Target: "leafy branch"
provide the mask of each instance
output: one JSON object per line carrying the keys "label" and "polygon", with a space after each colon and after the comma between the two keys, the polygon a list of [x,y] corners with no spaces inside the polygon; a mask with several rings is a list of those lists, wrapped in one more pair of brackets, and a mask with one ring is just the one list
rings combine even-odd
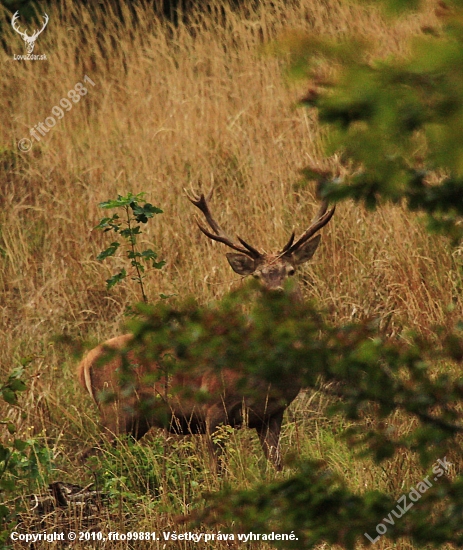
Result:
{"label": "leafy branch", "polygon": [[[99,204],[99,207],[105,209],[122,208],[124,214],[122,219],[117,212],[110,217],[103,217],[95,228],[107,232],[112,231],[121,237],[127,244],[126,256],[135,271],[136,275],[131,278],[140,285],[143,302],[148,303],[143,281],[145,269],[145,264],[154,269],[161,269],[165,264],[165,260],[157,261],[158,254],[150,248],[140,251],[137,246],[137,237],[142,233],[140,224],[146,224],[154,215],[164,213],[161,209],[147,202],[141,204],[144,200],[144,192],[134,195],[130,192],[125,196],[118,195],[117,199],[105,201]],[[115,255],[121,244],[119,241],[114,241],[96,257],[100,261]],[[108,290],[126,278],[128,274],[124,268],[106,280]]]}
{"label": "leafy branch", "polygon": [[[347,445],[379,464],[405,450],[417,458],[417,482],[433,469],[433,462],[461,455],[461,434],[463,427],[463,384],[460,376],[436,371],[436,363],[456,366],[463,356],[463,331],[458,325],[436,345],[435,338],[410,334],[408,343],[378,335],[376,323],[370,320],[338,326],[331,325],[310,303],[295,303],[288,296],[259,289],[250,311],[243,312],[242,306],[257,289],[253,280],[250,285],[225,297],[217,306],[199,307],[190,301],[177,307],[161,304],[140,308],[142,315],[130,323],[135,338],[133,344],[139,356],[163,358],[169,352],[175,359],[169,368],[185,373],[234,369],[242,375],[240,387],[246,397],[249,380],[256,377],[279,386],[296,379],[302,387],[323,391],[327,384],[336,387],[339,400],[330,407],[328,414],[342,415],[351,426],[344,433]],[[353,549],[357,543],[366,542],[365,531],[376,538],[375,525],[391,514],[399,496],[377,491],[355,492],[339,476],[332,473],[324,461],[304,461],[293,465],[297,468],[288,478],[242,491],[228,489],[208,497],[208,506],[185,519],[223,526],[224,520],[231,529],[243,529],[257,533],[294,533],[298,543],[281,545],[290,548],[308,548],[326,542]],[[461,479],[444,476],[421,495],[411,511],[401,520],[388,526],[386,536],[392,540],[410,536],[418,543],[462,543],[463,484]],[[405,434],[389,429],[398,411],[409,428]],[[177,399],[182,399],[182,390],[177,389]]]}
{"label": "leafy branch", "polygon": [[[293,75],[308,79],[308,92],[302,101],[306,106],[315,108],[325,133],[326,154],[337,154],[347,171],[341,183],[325,185],[324,195],[335,201],[351,198],[373,209],[383,202],[406,203],[408,209],[425,214],[429,231],[449,235],[454,245],[463,239],[463,229],[460,221],[463,214],[463,128],[460,122],[463,115],[461,92],[463,88],[463,73],[457,69],[463,65],[463,5],[459,0],[438,2],[441,21],[414,39],[410,55],[372,61],[369,43],[346,39],[337,40],[309,35],[296,37],[289,35],[278,44],[279,50],[290,51]],[[320,70],[320,58],[328,62],[334,71],[329,80]],[[381,1],[391,9],[401,3],[409,8],[418,2],[390,0]],[[308,168],[305,176],[312,177]]]}
{"label": "leafy branch", "polygon": [[[7,541],[11,532],[11,527],[17,523],[15,517],[22,504],[18,499],[8,500],[7,495],[17,495],[18,484],[23,483],[32,484],[42,482],[42,474],[38,466],[44,466],[46,471],[51,470],[49,450],[33,438],[25,440],[15,436],[18,427],[9,418],[2,418],[0,422],[0,426],[5,426],[8,433],[12,437],[10,442],[5,438],[0,444],[0,544]],[[19,395],[28,389],[25,380],[25,366],[30,360],[24,359],[21,365],[13,370],[4,382],[0,384],[0,399],[10,406],[19,406]]]}

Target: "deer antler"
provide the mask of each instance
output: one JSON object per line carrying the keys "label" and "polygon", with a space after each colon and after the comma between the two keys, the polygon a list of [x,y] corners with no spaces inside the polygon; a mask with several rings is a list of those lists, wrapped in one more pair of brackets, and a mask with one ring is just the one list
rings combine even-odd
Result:
{"label": "deer antler", "polygon": [[33,38],[36,39],[38,35],[40,35],[43,31],[47,25],[48,23],[49,18],[47,14],[44,14],[43,19],[44,17],[44,23],[42,27],[39,31],[35,31],[33,35]]}
{"label": "deer antler", "polygon": [[328,204],[328,200],[323,200],[319,210],[308,229],[304,232],[294,244],[293,243],[295,235],[293,232],[287,244],[283,248],[280,253],[280,255],[290,255],[296,251],[316,233],[330,221],[335,211],[335,206],[327,212]]}
{"label": "deer antler", "polygon": [[16,23],[19,18],[19,10],[18,12],[17,10],[13,16],[11,23],[14,30],[21,35],[24,39],[29,38],[27,34],[27,32],[22,32],[16,24]]}
{"label": "deer antler", "polygon": [[21,35],[24,39],[35,40],[39,35],[44,30],[48,23],[49,19],[48,15],[44,13],[43,19],[44,17],[44,23],[41,29],[40,30],[36,30],[30,38],[27,33],[28,32],[22,32],[19,28],[16,23],[19,18],[19,11],[16,11],[14,15],[13,16],[11,24],[12,24],[13,29]]}
{"label": "deer antler", "polygon": [[242,246],[233,241],[221,228],[217,222],[214,219],[209,209],[208,202],[211,198],[213,193],[213,187],[212,187],[206,198],[203,193],[198,196],[192,192],[191,196],[185,188],[184,190],[186,195],[190,202],[194,205],[203,213],[208,224],[211,228],[213,232],[212,233],[203,227],[197,219],[196,222],[199,228],[205,235],[211,239],[222,243],[235,250],[244,254],[253,259],[257,259],[262,257],[261,253],[241,238],[237,237]]}

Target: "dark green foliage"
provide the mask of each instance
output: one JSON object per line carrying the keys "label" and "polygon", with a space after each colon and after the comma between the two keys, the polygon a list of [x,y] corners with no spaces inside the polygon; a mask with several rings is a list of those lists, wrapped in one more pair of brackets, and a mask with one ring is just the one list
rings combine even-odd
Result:
{"label": "dark green foliage", "polygon": [[12,371],[7,380],[0,388],[0,393],[4,401],[5,401],[11,405],[16,405],[18,401],[18,394],[26,389],[26,385],[22,378],[24,374],[24,367],[18,367]]}
{"label": "dark green foliage", "polygon": [[[48,449],[32,438],[26,440],[17,437],[8,439],[2,437],[0,448],[0,543],[7,541],[11,532],[11,528],[15,523],[16,513],[21,509],[21,502],[15,498],[20,492],[20,487],[25,487],[31,491],[44,483],[43,472],[51,470],[51,457]],[[24,365],[13,370],[4,383],[0,383],[0,396],[8,405],[19,406],[20,394],[27,389],[25,374],[25,367],[29,361],[24,359]],[[5,427],[10,436],[14,436],[16,429],[16,424],[7,418],[0,418],[0,425]]]}
{"label": "dark green foliage", "polygon": [[373,209],[382,199],[396,202],[405,201],[409,209],[423,212],[428,216],[428,229],[449,235],[455,243],[461,241],[463,230],[457,219],[463,214],[463,109],[461,99],[463,92],[463,27],[460,2],[447,2],[449,10],[442,27],[415,39],[411,56],[404,59],[392,58],[374,62],[368,56],[367,45],[356,42],[334,43],[321,39],[303,38],[290,45],[293,54],[295,74],[311,75],[320,57],[329,58],[339,67],[337,77],[330,83],[321,81],[313,74],[313,87],[305,100],[306,104],[317,108],[320,121],[329,129],[327,151],[340,153],[351,175],[343,182],[325,186],[324,194],[334,200],[340,200],[350,197]]}
{"label": "dark green foliage", "polygon": [[138,445],[132,440],[128,439],[123,446],[118,446],[105,451],[104,458],[97,461],[98,467],[96,471],[96,483],[110,500],[112,506],[117,508],[122,500],[127,508],[141,501],[140,499],[156,497],[159,493],[160,481],[153,465],[153,455],[162,456],[162,447],[160,439],[145,447]]}
{"label": "dark green foliage", "polygon": [[[417,455],[422,468],[417,474],[417,483],[430,473],[436,460],[461,453],[463,382],[461,378],[445,374],[436,375],[432,367],[438,360],[450,365],[460,359],[463,347],[463,334],[458,327],[436,346],[435,339],[409,334],[407,343],[392,341],[378,334],[375,322],[367,321],[340,326],[330,326],[312,304],[294,303],[288,295],[257,289],[255,283],[224,298],[219,306],[200,308],[190,301],[177,309],[162,303],[154,308],[144,306],[140,311],[142,318],[132,321],[136,347],[141,356],[161,360],[164,352],[175,353],[175,361],[169,360],[169,373],[177,369],[182,371],[235,369],[242,374],[241,389],[246,396],[248,380],[256,376],[275,385],[284,385],[286,380],[298,380],[303,388],[323,389],[329,381],[340,399],[329,413],[343,415],[352,424],[343,436],[360,456],[370,456],[377,464],[405,449]],[[364,532],[377,536],[375,526],[394,509],[399,496],[369,491],[362,494],[354,493],[321,462],[307,461],[296,465],[296,473],[284,481],[262,486],[243,492],[228,491],[210,497],[213,503],[197,517],[201,520],[218,521],[222,527],[226,517],[238,529],[262,533],[294,533],[299,541],[286,541],[288,547],[308,547],[323,542],[336,543],[352,549],[358,541],[366,542]],[[444,476],[431,486],[404,516],[388,527],[386,536],[393,539],[408,536],[420,543],[463,542],[463,486],[460,476],[452,480]],[[391,419],[398,410],[410,428],[404,435],[388,428]],[[379,420],[367,428],[363,419],[373,414]],[[243,311],[242,304],[253,301],[250,311]]]}
{"label": "dark green foliage", "polygon": [[[463,485],[461,481],[451,484],[444,475],[433,487],[426,490],[414,505],[408,497],[413,486],[405,488],[403,492],[408,498],[397,503],[397,499],[376,491],[367,491],[361,495],[353,494],[339,476],[329,470],[323,462],[307,461],[298,465],[298,473],[285,481],[262,485],[251,491],[238,492],[230,490],[210,496],[212,503],[200,519],[223,524],[224,519],[239,525],[243,532],[266,533],[274,531],[280,533],[294,533],[296,540],[279,544],[287,548],[311,548],[322,542],[352,549],[359,543],[368,544],[367,533],[371,539],[379,538],[375,527],[380,523],[387,527],[386,536],[393,541],[405,536],[414,539],[417,544],[432,543],[436,546],[449,540],[461,545],[463,538],[461,523],[461,509],[463,498]],[[438,503],[447,496],[448,508],[432,520]]]}

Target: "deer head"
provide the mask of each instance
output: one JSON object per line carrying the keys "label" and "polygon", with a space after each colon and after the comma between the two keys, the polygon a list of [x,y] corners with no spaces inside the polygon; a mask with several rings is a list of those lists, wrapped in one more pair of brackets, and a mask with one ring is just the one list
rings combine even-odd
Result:
{"label": "deer head", "polygon": [[[320,242],[321,236],[315,234],[330,221],[335,211],[335,206],[327,212],[328,204],[326,200],[322,201],[319,211],[310,225],[296,241],[294,231],[285,246],[279,251],[275,253],[265,253],[258,250],[239,237],[237,242],[227,236],[212,216],[207,202],[212,198],[213,188],[206,198],[204,194],[199,195],[191,194],[185,191],[189,200],[203,213],[206,221],[211,229],[211,232],[197,221],[199,229],[210,239],[223,243],[237,252],[226,254],[227,260],[234,271],[240,275],[245,276],[251,275],[260,280],[263,285],[270,290],[278,290],[283,289],[284,283],[287,278],[295,275],[297,268],[312,258]],[[294,286],[294,293],[299,297],[299,290]]]}
{"label": "deer head", "polygon": [[44,23],[41,29],[34,32],[32,36],[28,37],[27,32],[22,32],[19,28],[17,24],[17,20],[19,19],[19,11],[16,11],[12,19],[11,23],[14,30],[22,37],[25,42],[25,45],[27,53],[32,53],[34,49],[35,43],[38,37],[43,31],[47,25],[49,18],[47,14],[44,14],[43,19],[44,17]]}

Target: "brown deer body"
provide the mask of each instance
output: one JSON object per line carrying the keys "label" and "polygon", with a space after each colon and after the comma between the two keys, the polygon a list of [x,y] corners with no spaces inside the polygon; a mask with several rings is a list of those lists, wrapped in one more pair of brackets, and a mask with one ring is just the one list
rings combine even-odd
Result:
{"label": "brown deer body", "polygon": [[[299,393],[300,388],[297,381],[285,381],[279,388],[260,379],[247,380],[246,391],[238,389],[242,374],[234,370],[224,368],[219,375],[215,372],[185,373],[177,372],[169,376],[168,387],[177,390],[167,400],[166,379],[161,376],[162,368],[158,363],[145,360],[131,348],[132,335],[128,334],[112,339],[90,351],[78,367],[79,380],[99,406],[102,424],[110,438],[120,434],[131,434],[136,439],[140,439],[152,426],[167,427],[172,433],[185,434],[207,434],[209,438],[220,424],[238,427],[244,423],[257,431],[264,453],[277,469],[281,468],[279,438],[284,411]],[[327,203],[323,203],[313,223],[295,243],[293,234],[285,247],[276,254],[263,254],[238,237],[239,243],[227,237],[210,213],[207,202],[212,193],[207,197],[189,197],[190,201],[202,211],[212,231],[211,233],[198,223],[202,232],[212,239],[223,243],[239,253],[227,253],[227,258],[233,270],[241,275],[252,275],[260,279],[265,287],[273,290],[282,289],[286,279],[294,274],[297,267],[312,257],[320,241],[320,236],[312,236],[328,222],[334,213],[334,208],[327,212]],[[116,353],[107,360],[103,359],[110,349],[126,351],[126,359],[130,365],[135,365],[136,379],[131,382],[133,391],[128,393],[121,389],[120,378],[122,363],[121,356]],[[188,390],[189,395],[197,389],[207,393],[208,399],[201,403],[193,397],[182,396],[182,389]],[[112,392],[114,399],[106,403],[99,398],[102,392]],[[154,373],[159,375],[155,382],[146,383],[146,376]],[[292,294],[295,300],[301,299],[299,290],[296,286]]]}

